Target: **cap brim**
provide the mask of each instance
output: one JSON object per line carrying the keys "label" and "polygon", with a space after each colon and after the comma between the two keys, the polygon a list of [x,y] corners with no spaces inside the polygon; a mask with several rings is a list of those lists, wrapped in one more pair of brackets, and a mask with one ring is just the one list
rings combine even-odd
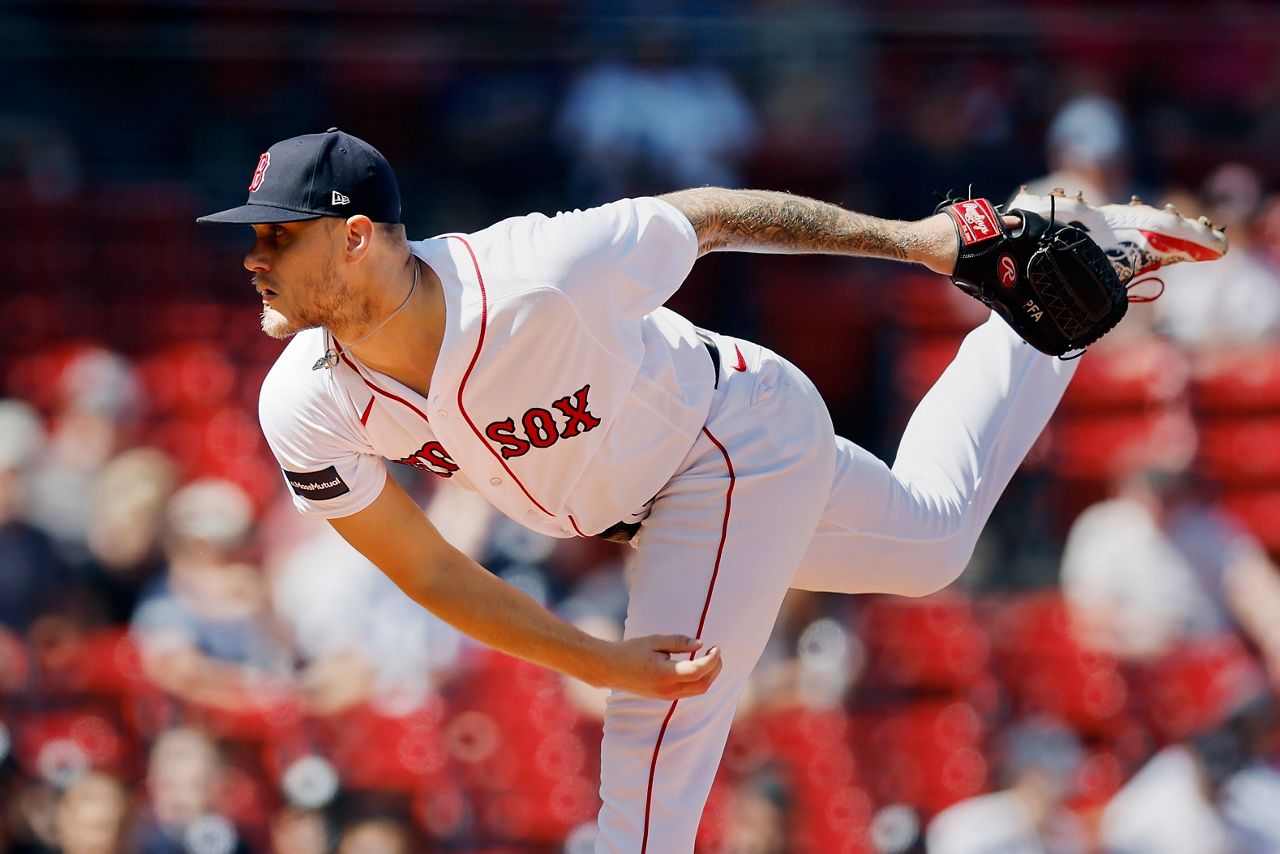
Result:
{"label": "cap brim", "polygon": [[302,221],[322,218],[322,214],[302,212],[274,206],[258,204],[246,204],[240,206],[200,217],[195,222],[202,224],[252,224]]}

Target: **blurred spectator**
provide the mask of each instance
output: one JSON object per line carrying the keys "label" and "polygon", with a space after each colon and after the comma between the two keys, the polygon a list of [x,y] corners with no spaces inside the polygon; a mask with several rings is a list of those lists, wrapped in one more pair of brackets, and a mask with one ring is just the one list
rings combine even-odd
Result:
{"label": "blurred spectator", "polygon": [[711,64],[687,62],[672,47],[676,33],[652,20],[640,34],[636,61],[610,61],[585,68],[570,85],[558,119],[558,135],[571,156],[571,196],[586,203],[707,184],[739,186],[738,162],[752,149],[758,130],[752,110],[726,71]]}
{"label": "blurred spectator", "polygon": [[1067,537],[1062,563],[1062,586],[1082,643],[1129,661],[1151,661],[1186,641],[1211,639],[1240,627],[1259,648],[1273,677],[1280,683],[1280,576],[1258,543],[1206,497],[1188,469],[1150,468],[1124,478],[1115,497],[1089,508],[1077,519]]}
{"label": "blurred spectator", "polygon": [[270,830],[271,843],[274,854],[326,854],[330,849],[328,834],[325,818],[321,813],[312,810],[288,807],[279,812],[272,820]]}
{"label": "blurred spectator", "polygon": [[134,612],[143,587],[163,570],[164,560],[161,546],[164,530],[164,515],[176,481],[175,465],[166,455],[154,449],[140,448],[123,452],[106,464],[91,486],[93,499],[87,530],[87,543],[90,555],[86,581],[95,588],[104,605],[109,623],[125,624]]}
{"label": "blurred spectator", "polygon": [[820,198],[852,198],[854,189],[845,186],[860,179],[848,165],[859,157],[874,130],[872,96],[874,89],[873,49],[866,36],[865,12],[859,7],[839,0],[753,0],[751,12],[759,24],[758,36],[768,57],[768,70],[751,81],[759,114],[759,136],[747,185],[786,188],[790,191]]}
{"label": "blurred spectator", "polygon": [[786,785],[778,778],[768,773],[763,773],[745,780],[732,788],[725,811],[728,818],[725,822],[723,835],[718,844],[709,849],[709,854],[785,854],[789,849],[788,826],[788,794]]}
{"label": "blurred spectator", "polygon": [[5,833],[0,836],[0,840],[6,843],[5,851],[15,854],[48,854],[56,850],[57,842],[56,820],[57,804],[57,790],[45,781],[28,778],[18,778],[10,790],[3,792],[6,796],[0,804],[5,824]]}
{"label": "blurred spectator", "polygon": [[342,832],[336,847],[336,854],[411,854],[415,849],[413,834],[408,824],[396,818],[386,817],[361,819],[346,827]]}
{"label": "blurred spectator", "polygon": [[292,661],[268,609],[268,592],[258,569],[240,559],[251,530],[254,510],[243,490],[228,481],[201,478],[178,490],[168,505],[165,547],[169,572],[141,602],[131,624],[148,677],[156,684],[185,701],[230,710],[260,709],[279,699],[290,681]]}
{"label": "blurred spectator", "polygon": [[1265,262],[1273,274],[1280,276],[1280,193],[1273,193],[1263,202],[1262,211],[1258,218],[1256,244],[1260,258]]}
{"label": "blurred spectator", "polygon": [[1275,249],[1257,241],[1263,225],[1263,185],[1255,169],[1237,162],[1218,167],[1207,180],[1200,194],[1204,212],[1217,226],[1227,228],[1232,248],[1222,259],[1204,264],[1174,266],[1160,271],[1158,275],[1165,283],[1165,291],[1153,306],[1157,327],[1183,345],[1203,352],[1218,348],[1231,348],[1280,341],[1280,272],[1268,265],[1266,253]]}
{"label": "blurred spectator", "polygon": [[138,851],[142,854],[227,854],[246,850],[231,821],[219,813],[218,795],[223,773],[222,760],[216,743],[202,731],[191,728],[175,728],[161,733],[152,745],[147,770],[148,808],[144,814],[140,830]]}
{"label": "blurred spectator", "polygon": [[1087,835],[1081,822],[1065,805],[1076,791],[1075,779],[1083,759],[1082,749],[1073,731],[1050,719],[1032,719],[1011,726],[1002,734],[998,759],[1004,783],[1003,790],[959,802],[938,814],[928,826],[926,837],[929,854],[996,854],[1003,852],[1062,854],[1088,851]]}
{"label": "blurred spectator", "polygon": [[67,572],[48,535],[24,520],[29,497],[30,475],[40,459],[44,436],[40,420],[33,409],[20,401],[0,400],[0,623],[22,633],[54,602],[70,580]]}
{"label": "blurred spectator", "polygon": [[60,851],[64,854],[118,854],[131,849],[126,837],[130,816],[130,800],[128,792],[120,782],[107,775],[99,773],[88,773],[74,781],[62,794],[59,800],[55,818],[56,834]]}
{"label": "blurred spectator", "polygon": [[1055,116],[1047,132],[1046,147],[1050,173],[1026,183],[1031,193],[1043,194],[1060,187],[1070,195],[1081,192],[1090,204],[1103,204],[1124,200],[1129,182],[1129,160],[1130,134],[1128,120],[1122,107],[1112,99],[1098,94],[1085,94],[1068,101]]}
{"label": "blurred spectator", "polygon": [[362,702],[370,702],[384,714],[403,715],[420,706],[456,666],[463,641],[458,632],[412,601],[370,562],[349,546],[327,525],[319,525],[311,539],[292,550],[275,571],[271,593],[278,616],[290,632],[304,669],[301,686],[309,709],[315,714],[330,715]]}
{"label": "blurred spectator", "polygon": [[1234,854],[1269,854],[1280,849],[1280,815],[1275,808],[1280,798],[1280,772],[1256,760],[1260,738],[1276,723],[1270,699],[1258,698],[1238,710],[1223,726],[1186,742],[1168,747],[1156,754],[1109,802],[1100,821],[1102,849],[1113,854],[1203,854],[1207,852],[1230,852]]}
{"label": "blurred spectator", "polygon": [[77,561],[85,558],[88,521],[94,505],[94,494],[85,487],[113,455],[132,444],[136,430],[141,422],[143,398],[141,385],[131,364],[123,356],[93,347],[76,355],[60,374],[59,381],[59,409],[53,415],[47,462],[36,475],[30,518],[53,536],[69,557]]}

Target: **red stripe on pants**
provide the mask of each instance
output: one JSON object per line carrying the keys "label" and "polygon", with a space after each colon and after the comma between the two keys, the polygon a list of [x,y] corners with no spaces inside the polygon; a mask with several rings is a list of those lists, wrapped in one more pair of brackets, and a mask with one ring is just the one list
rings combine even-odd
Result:
{"label": "red stripe on pants", "polygon": [[[702,431],[724,456],[729,478],[729,483],[726,493],[721,535],[717,550],[713,569],[695,638],[701,637],[715,585],[727,536],[727,529],[731,508],[735,477],[731,459],[726,449],[704,425]],[[641,854],[646,854],[649,832],[651,804],[658,757],[667,728],[679,702],[677,699],[672,704],[663,722],[657,737],[651,762],[646,798]],[[696,653],[690,653],[690,661]]]}

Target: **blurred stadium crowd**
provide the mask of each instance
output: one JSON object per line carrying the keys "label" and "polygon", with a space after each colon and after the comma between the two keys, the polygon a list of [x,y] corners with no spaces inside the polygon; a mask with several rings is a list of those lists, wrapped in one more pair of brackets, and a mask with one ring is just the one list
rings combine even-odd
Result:
{"label": "blurred stadium crowd", "polygon": [[[591,849],[603,696],[597,691],[476,645],[415,606],[319,523],[298,517],[256,426],[257,388],[281,345],[258,332],[254,295],[238,265],[248,234],[196,231],[194,216],[237,200],[260,151],[276,139],[336,124],[377,144],[400,172],[410,237],[481,227],[503,216],[709,183],[793,190],[884,216],[919,217],[949,188],[1003,199],[1022,182],[1116,202],[1136,193],[1227,225],[1233,249],[1224,261],[1163,271],[1141,290],[1165,291],[1086,357],[1062,407],[1003,501],[963,580],[926,600],[793,594],[742,708],[705,816],[699,844],[706,852],[1280,852],[1277,692],[1280,677],[1280,295],[1280,17],[1268,2],[1082,5],[1046,0],[958,9],[931,2],[671,2],[387,3],[376,15],[355,1],[0,3],[0,67],[11,86],[0,109],[0,850],[19,852],[579,852]],[[942,278],[890,265],[829,259],[726,256],[703,260],[673,305],[702,325],[762,341],[806,368],[826,395],[840,431],[887,457],[908,412],[982,315]],[[589,632],[618,635],[626,601],[620,547],[593,540],[549,541],[496,516],[473,496],[409,469],[394,471],[455,544]]]}

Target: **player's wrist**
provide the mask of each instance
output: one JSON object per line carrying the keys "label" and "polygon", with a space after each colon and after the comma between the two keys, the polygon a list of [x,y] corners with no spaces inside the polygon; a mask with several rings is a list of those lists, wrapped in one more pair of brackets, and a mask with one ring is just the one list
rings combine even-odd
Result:
{"label": "player's wrist", "polygon": [[618,662],[622,646],[621,642],[607,641],[584,633],[577,645],[575,660],[571,666],[562,668],[567,674],[593,687],[608,688],[619,688],[618,672],[620,668]]}
{"label": "player's wrist", "polygon": [[949,216],[945,213],[939,213],[924,219],[910,223],[906,260],[923,265],[932,271],[948,276],[953,272],[958,256],[958,237]]}

